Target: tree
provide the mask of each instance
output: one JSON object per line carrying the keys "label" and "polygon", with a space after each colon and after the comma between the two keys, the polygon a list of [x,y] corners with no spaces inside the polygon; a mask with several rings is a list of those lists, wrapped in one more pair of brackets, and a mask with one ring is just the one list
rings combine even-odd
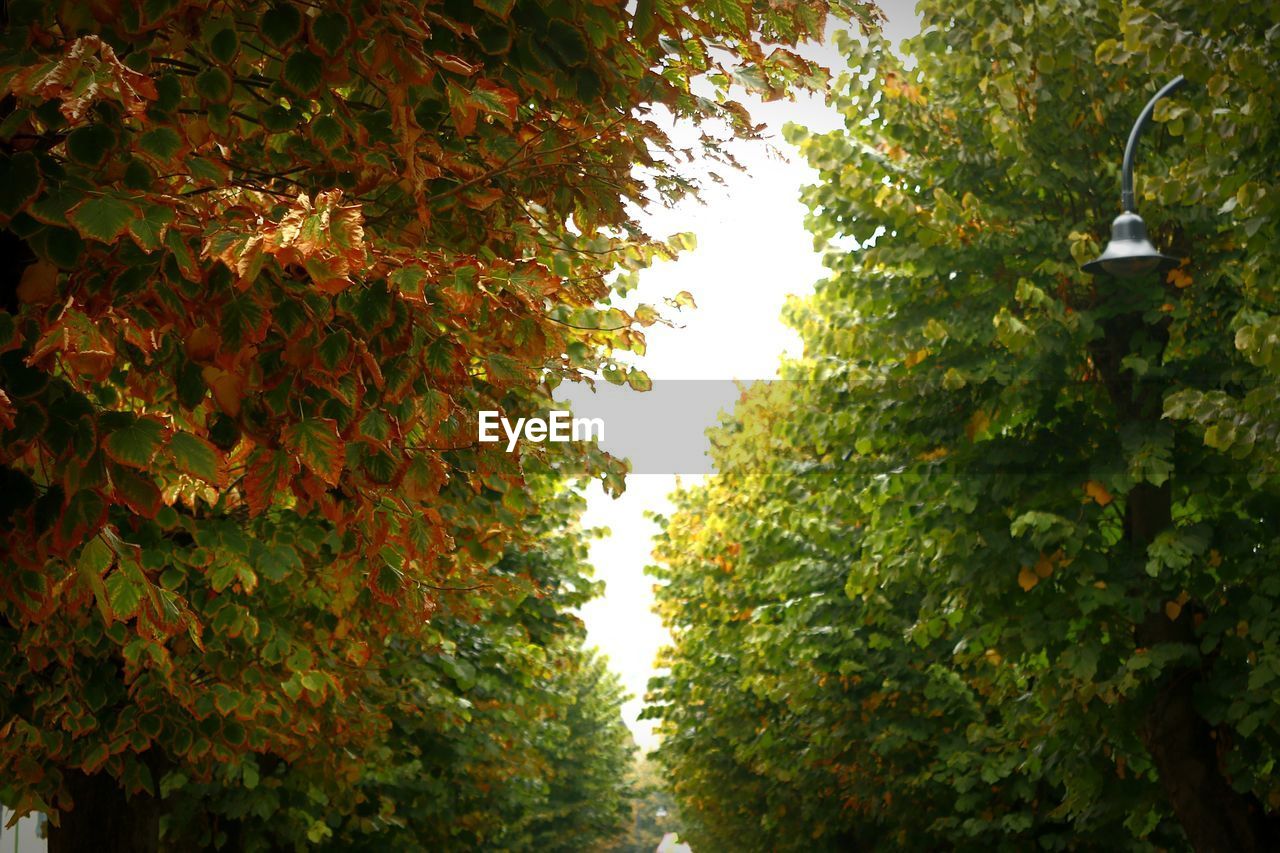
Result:
{"label": "tree", "polygon": [[[161,776],[224,777],[251,790],[267,764],[309,762],[330,785],[359,772],[358,757],[391,723],[369,699],[395,639],[418,644],[447,595],[481,584],[489,591],[453,605],[478,619],[522,583],[488,574],[536,511],[527,480],[560,463],[535,449],[515,454],[473,443],[476,410],[526,414],[547,408],[554,383],[592,371],[643,386],[643,374],[618,368],[614,351],[642,351],[652,309],[629,314],[609,305],[650,259],[674,250],[642,233],[627,208],[671,200],[697,187],[676,168],[680,153],[646,114],[658,106],[697,125],[721,119],[736,137],[753,135],[748,115],[726,95],[733,81],[772,93],[821,81],[820,71],[782,46],[820,31],[829,8],[820,0],[754,8],[736,1],[696,10],[642,2],[631,15],[618,6],[551,2],[191,2],[47,4],[22,0],[6,4],[0,62],[0,214],[5,252],[0,321],[0,542],[1,773],[18,812],[39,808],[54,815],[53,849],[154,849],[162,810]],[[623,465],[594,455],[589,470],[620,489]],[[720,140],[707,133],[703,149],[721,157]]]}
{"label": "tree", "polygon": [[356,774],[333,783],[307,761],[275,766],[247,787],[231,767],[206,782],[170,775],[169,821],[161,840],[174,850],[229,846],[245,850],[300,849],[370,850],[551,849],[572,838],[577,850],[617,832],[630,792],[624,772],[631,741],[620,716],[621,695],[604,665],[583,651],[584,628],[571,611],[599,592],[586,562],[588,534],[576,524],[584,499],[556,480],[533,490],[542,508],[534,523],[539,544],[525,552],[511,548],[490,572],[492,577],[526,578],[526,594],[496,599],[481,623],[445,599],[423,644],[397,640],[388,652],[381,685],[369,689],[369,703],[384,709],[390,721],[389,731],[368,747]]}
{"label": "tree", "polygon": [[679,837],[683,831],[677,805],[668,785],[661,775],[660,769],[648,756],[636,755],[631,776],[635,792],[632,802],[631,826],[626,835],[617,839],[606,849],[611,853],[652,853],[669,833]]}
{"label": "tree", "polygon": [[[832,275],[788,314],[807,342],[805,357],[785,370],[794,383],[751,393],[716,439],[721,473],[704,489],[683,494],[659,550],[662,603],[676,636],[670,674],[655,685],[667,764],[695,844],[745,836],[892,847],[1104,847],[1260,850],[1275,847],[1280,796],[1269,774],[1278,729],[1270,709],[1276,500],[1265,417],[1272,381],[1263,343],[1272,295],[1260,273],[1273,256],[1271,206],[1258,175],[1274,174],[1273,125],[1250,117],[1276,103],[1275,9],[1258,3],[1229,14],[1206,3],[1158,2],[1141,9],[1103,2],[1031,7],[1015,3],[922,4],[924,33],[911,43],[918,65],[907,71],[877,38],[843,42],[853,69],[835,88],[849,130],[817,137],[791,131],[822,180],[805,193]],[[1143,211],[1159,244],[1184,262],[1164,279],[1090,280],[1077,265],[1097,252],[1114,207],[1120,151],[1135,113],[1152,90],[1178,71],[1209,92],[1162,105],[1141,159]]]}

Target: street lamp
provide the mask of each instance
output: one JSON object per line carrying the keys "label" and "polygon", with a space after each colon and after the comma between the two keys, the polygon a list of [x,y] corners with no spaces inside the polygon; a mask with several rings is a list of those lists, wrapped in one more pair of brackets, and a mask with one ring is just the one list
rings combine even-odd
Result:
{"label": "street lamp", "polygon": [[1145,223],[1136,212],[1133,184],[1133,168],[1138,139],[1150,120],[1157,102],[1185,84],[1185,78],[1179,75],[1158,91],[1146,105],[1138,117],[1130,133],[1124,155],[1122,170],[1122,213],[1113,221],[1111,240],[1099,257],[1083,265],[1082,269],[1092,274],[1108,274],[1114,276],[1132,276],[1169,269],[1177,265],[1177,259],[1161,254],[1149,240]]}

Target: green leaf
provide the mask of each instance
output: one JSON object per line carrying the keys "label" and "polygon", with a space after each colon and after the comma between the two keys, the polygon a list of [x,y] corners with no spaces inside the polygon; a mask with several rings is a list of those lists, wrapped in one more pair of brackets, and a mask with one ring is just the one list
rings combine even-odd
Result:
{"label": "green leaf", "polygon": [[106,763],[110,756],[110,751],[108,745],[103,742],[99,742],[91,747],[86,754],[79,766],[86,774],[91,774],[95,773]]}
{"label": "green leaf", "polygon": [[324,69],[324,61],[320,56],[305,50],[299,50],[291,54],[285,64],[283,77],[286,83],[299,92],[304,94],[312,92],[318,89],[323,81]]}
{"label": "green leaf", "polygon": [[345,16],[339,12],[331,11],[326,11],[312,20],[311,25],[312,34],[316,42],[326,54],[332,57],[337,56],[349,34],[349,25]]}
{"label": "green leaf", "polygon": [[652,381],[648,375],[643,371],[632,368],[627,373],[626,380],[629,386],[634,390],[643,392],[652,389]]}
{"label": "green leaf", "polygon": [[139,149],[153,156],[161,162],[166,162],[175,157],[182,145],[181,139],[175,130],[169,127],[157,127],[143,134],[138,138],[137,143]]}
{"label": "green leaf", "polygon": [[59,548],[67,550],[77,547],[88,537],[96,533],[106,520],[107,507],[102,495],[91,489],[81,489],[71,496],[58,519],[56,531],[56,544]]}
{"label": "green leaf", "polygon": [[139,578],[135,572],[125,571],[122,566],[106,578],[105,587],[111,610],[119,620],[127,620],[135,616],[146,591],[146,583],[144,578]]}
{"label": "green leaf", "polygon": [[475,5],[479,8],[500,19],[506,20],[515,4],[515,0],[476,0]]}
{"label": "green leaf", "polygon": [[353,312],[353,316],[362,329],[371,333],[385,326],[390,319],[392,299],[384,281],[376,281],[361,289],[357,296]]}
{"label": "green leaf", "polygon": [[328,115],[324,115],[311,122],[308,129],[313,139],[327,149],[332,149],[341,144],[346,135],[342,125],[338,120]]}
{"label": "green leaf", "polygon": [[32,247],[41,255],[61,269],[73,269],[78,266],[85,249],[85,243],[77,232],[69,228],[59,228],[51,227],[43,230],[32,242]]}
{"label": "green leaf", "polygon": [[236,582],[241,583],[246,591],[251,591],[256,586],[257,578],[249,564],[238,555],[225,550],[218,553],[213,564],[208,571],[209,582],[215,592],[221,592]]}
{"label": "green leaf", "polygon": [[155,482],[151,477],[134,471],[125,467],[112,465],[111,480],[115,490],[115,498],[143,517],[154,518],[161,505],[161,494]]}
{"label": "green leaf", "polygon": [[572,67],[582,65],[587,61],[588,53],[587,43],[580,32],[567,22],[559,19],[553,19],[546,30],[546,44],[559,58],[566,65]]}
{"label": "green leaf", "polygon": [[103,243],[112,243],[123,233],[132,221],[140,216],[139,208],[114,196],[101,196],[87,199],[69,210],[67,216],[69,221],[83,237],[93,239]]}
{"label": "green leaf", "polygon": [[409,264],[401,267],[392,272],[388,277],[389,282],[398,292],[414,295],[421,295],[423,291],[423,284],[429,277],[427,270],[417,264]]}
{"label": "green leaf", "polygon": [[390,437],[390,422],[384,413],[376,409],[368,412],[361,420],[359,426],[359,431],[361,435],[378,443],[384,442]]}
{"label": "green leaf", "polygon": [[214,59],[223,63],[230,63],[238,53],[240,44],[238,35],[234,27],[228,26],[217,31],[209,40],[209,50]]}
{"label": "green leaf", "polygon": [[292,4],[282,3],[274,6],[262,15],[260,22],[260,29],[264,37],[275,47],[282,47],[295,38],[301,32],[302,24],[302,18],[299,12]]}
{"label": "green leaf", "polygon": [[104,624],[110,624],[114,619],[110,603],[110,597],[102,578],[115,562],[115,555],[108,544],[99,536],[92,539],[84,546],[75,566],[82,579],[90,589],[103,619]]}
{"label": "green leaf", "polygon": [[15,215],[39,194],[43,182],[37,160],[31,152],[25,151],[13,155],[0,157],[0,215],[11,217]]}
{"label": "green leaf", "polygon": [[198,282],[201,280],[199,267],[194,254],[181,232],[174,228],[170,228],[166,233],[164,239],[164,245],[171,253],[182,275],[189,280]]}
{"label": "green leaf", "polygon": [[150,191],[155,183],[156,177],[154,170],[141,159],[134,157],[129,162],[125,170],[123,182],[126,188],[142,192]]}
{"label": "green leaf", "polygon": [[258,785],[260,780],[259,771],[256,762],[251,758],[247,758],[241,769],[241,778],[245,789],[250,791],[255,789]]}
{"label": "green leaf", "polygon": [[442,655],[439,659],[442,670],[450,677],[456,681],[461,690],[469,690],[474,686],[476,673],[474,666],[465,660],[457,659],[449,655]]}
{"label": "green leaf", "polygon": [[328,685],[328,681],[322,673],[313,671],[303,674],[301,680],[302,684],[307,690],[318,693],[323,693],[326,689]]}
{"label": "green leaf", "polygon": [[321,363],[332,371],[347,357],[347,353],[351,350],[351,336],[346,329],[338,329],[337,332],[330,332],[316,349],[316,355],[320,356]]}
{"label": "green leaf", "polygon": [[230,98],[232,90],[232,82],[230,76],[220,68],[213,67],[206,69],[196,76],[194,86],[196,92],[206,100],[221,103],[226,101]]}
{"label": "green leaf", "polygon": [[637,0],[633,18],[632,29],[634,38],[642,44],[652,44],[656,31],[655,0]]}
{"label": "green leaf", "polygon": [[95,124],[78,128],[69,134],[66,141],[67,151],[72,159],[80,164],[96,167],[103,163],[115,144],[116,138],[114,132],[105,124]]}
{"label": "green leaf", "polygon": [[143,211],[143,217],[132,220],[127,227],[130,234],[139,247],[146,251],[154,251],[163,247],[163,237],[168,226],[174,218],[174,212],[169,208],[158,205],[148,205]]}
{"label": "green leaf", "polygon": [[217,485],[219,481],[218,470],[219,453],[211,443],[204,439],[186,432],[179,431],[174,433],[169,443],[169,450],[177,467],[186,474],[198,478],[211,485]]}
{"label": "green leaf", "polygon": [[165,431],[164,426],[158,421],[148,418],[135,418],[128,424],[111,432],[106,438],[103,445],[109,457],[122,464],[143,469],[149,465],[160,447]]}
{"label": "green leaf", "polygon": [[276,545],[260,555],[255,562],[255,566],[260,575],[274,582],[281,582],[292,572],[300,571],[303,567],[297,552],[293,547],[286,545]]}

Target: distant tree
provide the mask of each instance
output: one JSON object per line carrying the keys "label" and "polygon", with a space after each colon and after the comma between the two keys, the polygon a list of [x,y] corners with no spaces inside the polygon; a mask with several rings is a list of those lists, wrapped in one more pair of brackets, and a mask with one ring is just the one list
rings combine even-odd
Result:
{"label": "distant tree", "polygon": [[633,795],[630,827],[624,836],[605,848],[609,853],[652,853],[666,836],[673,833],[678,836],[682,830],[677,804],[658,766],[645,756],[637,754],[630,774],[634,791]]}

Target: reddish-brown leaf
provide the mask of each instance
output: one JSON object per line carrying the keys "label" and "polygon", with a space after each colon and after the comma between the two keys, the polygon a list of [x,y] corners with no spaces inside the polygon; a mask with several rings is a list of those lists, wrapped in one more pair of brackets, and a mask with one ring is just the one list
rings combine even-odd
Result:
{"label": "reddish-brown leaf", "polygon": [[327,418],[306,418],[286,428],[282,436],[285,444],[303,466],[314,472],[331,486],[337,485],[344,464],[343,445],[334,420]]}
{"label": "reddish-brown leaf", "polygon": [[251,515],[259,515],[269,507],[276,495],[284,493],[287,489],[294,465],[286,453],[258,446],[249,456],[246,465],[244,484],[245,499]]}

